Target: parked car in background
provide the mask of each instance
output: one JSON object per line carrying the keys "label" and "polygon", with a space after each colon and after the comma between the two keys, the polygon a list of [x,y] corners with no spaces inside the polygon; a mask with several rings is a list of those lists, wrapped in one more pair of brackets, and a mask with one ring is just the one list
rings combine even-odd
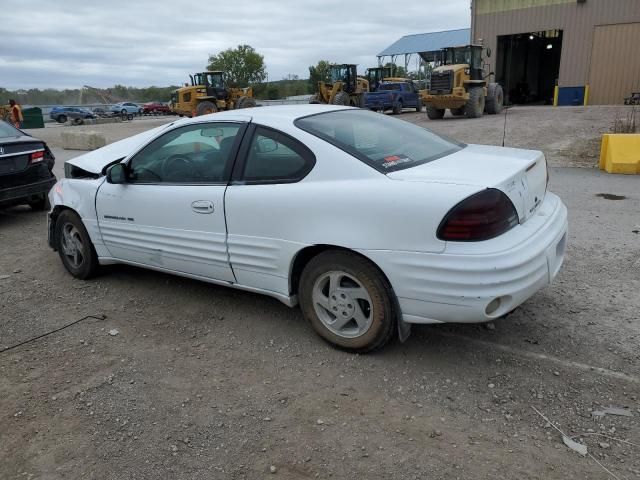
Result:
{"label": "parked car in background", "polygon": [[149,102],[142,105],[143,110],[143,114],[170,114],[171,110],[167,104],[160,102]]}
{"label": "parked car in background", "polygon": [[68,120],[83,119],[89,119],[96,118],[96,115],[91,111],[85,108],[77,107],[57,106],[52,109],[49,114],[49,118],[59,123],[64,123]]}
{"label": "parked car in background", "polygon": [[33,210],[45,210],[48,206],[48,192],[57,180],[52,172],[55,159],[45,142],[32,137],[0,119],[0,207],[22,204],[29,204]]}
{"label": "parked car in background", "polygon": [[134,103],[128,102],[123,102],[112,105],[108,110],[113,113],[118,113],[123,115],[130,114],[135,115],[143,113],[143,108],[138,105]]}
{"label": "parked car in background", "polygon": [[422,103],[417,89],[413,82],[383,82],[378,87],[377,91],[366,93],[364,98],[365,108],[378,111],[392,110],[394,114],[401,114],[404,108],[415,108],[417,112],[422,110]]}
{"label": "parked car in background", "polygon": [[407,122],[354,107],[309,104],[233,110],[175,121],[66,161],[65,176],[50,192],[49,243],[71,275],[85,280],[103,264],[129,264],[273,296],[291,307],[299,303],[303,314],[321,337],[343,349],[362,352],[378,349],[399,333],[405,339],[411,323],[487,322],[508,314],[552,281],[562,266],[567,238],[567,210],[559,198],[547,190],[548,171],[544,154],[538,151],[459,143]]}

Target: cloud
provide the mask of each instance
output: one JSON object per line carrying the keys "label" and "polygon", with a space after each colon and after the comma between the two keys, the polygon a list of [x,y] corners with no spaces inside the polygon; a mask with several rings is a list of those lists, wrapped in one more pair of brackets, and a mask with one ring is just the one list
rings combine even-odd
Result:
{"label": "cloud", "polygon": [[3,24],[2,46],[0,50],[0,86],[7,88],[76,88],[86,84],[102,88],[121,83],[128,86],[173,85],[184,83],[189,73],[204,69],[209,55],[240,44],[249,44],[264,56],[270,79],[275,80],[292,73],[307,78],[309,66],[322,59],[343,63],[358,63],[361,71],[377,63],[376,54],[405,34],[469,27],[469,0],[428,1],[397,3],[386,0],[370,0],[366,2],[347,2],[336,0],[311,1],[307,0],[292,1],[276,0],[221,2],[163,2],[150,0],[95,2],[72,0],[57,3],[50,0],[3,0],[3,11],[12,13]]}

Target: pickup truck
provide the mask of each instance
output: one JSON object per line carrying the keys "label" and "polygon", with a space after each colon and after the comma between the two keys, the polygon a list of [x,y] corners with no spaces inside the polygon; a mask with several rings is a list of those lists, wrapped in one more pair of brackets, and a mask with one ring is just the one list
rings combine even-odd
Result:
{"label": "pickup truck", "polygon": [[378,87],[377,92],[369,92],[364,95],[364,107],[376,111],[392,110],[394,114],[401,114],[404,108],[415,108],[418,112],[422,110],[422,103],[417,89],[412,82],[383,82]]}

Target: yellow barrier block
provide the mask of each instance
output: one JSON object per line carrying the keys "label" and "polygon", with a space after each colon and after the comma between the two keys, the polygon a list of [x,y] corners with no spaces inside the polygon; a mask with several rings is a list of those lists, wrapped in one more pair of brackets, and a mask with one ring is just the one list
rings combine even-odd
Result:
{"label": "yellow barrier block", "polygon": [[602,140],[599,167],[609,173],[630,174],[640,174],[640,134],[604,134]]}

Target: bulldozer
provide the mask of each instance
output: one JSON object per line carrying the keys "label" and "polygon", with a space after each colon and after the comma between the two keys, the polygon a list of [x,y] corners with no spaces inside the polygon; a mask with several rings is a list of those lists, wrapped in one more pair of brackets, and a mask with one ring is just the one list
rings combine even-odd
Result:
{"label": "bulldozer", "polygon": [[330,71],[331,82],[326,84],[323,80],[318,82],[318,91],[311,98],[309,103],[316,104],[326,104],[343,105],[361,107],[364,105],[364,93],[369,92],[369,81],[357,75],[357,66],[354,64],[331,64]]}
{"label": "bulldozer", "polygon": [[369,82],[370,91],[376,91],[381,82],[403,82],[410,81],[410,79],[403,77],[397,77],[393,75],[395,68],[387,67],[388,66],[382,67],[372,67],[367,69],[365,75],[366,80]]}
{"label": "bulldozer", "polygon": [[225,86],[224,71],[207,71],[190,75],[191,85],[185,84],[185,86],[174,91],[171,96],[170,108],[172,112],[181,116],[186,116],[190,117],[214,113],[220,110],[228,110],[255,107],[257,103],[253,97],[253,91],[251,87],[243,88],[232,88]]}
{"label": "bulldozer", "polygon": [[372,91],[376,91],[379,85],[388,78],[392,76],[391,67],[380,67],[371,67],[366,70],[365,77],[369,83],[370,89]]}
{"label": "bulldozer", "polygon": [[[502,88],[498,83],[486,81],[493,73],[485,74],[482,62],[483,47],[479,45],[468,45],[464,46],[444,48],[441,53],[440,65],[432,70],[430,84],[428,89],[420,91],[422,102],[426,107],[428,118],[434,120],[443,118],[446,108],[455,116],[461,116],[466,115],[467,118],[476,118],[482,116],[484,112],[491,114],[498,114],[502,110],[504,97]],[[490,50],[486,50],[486,56],[490,57]]]}

